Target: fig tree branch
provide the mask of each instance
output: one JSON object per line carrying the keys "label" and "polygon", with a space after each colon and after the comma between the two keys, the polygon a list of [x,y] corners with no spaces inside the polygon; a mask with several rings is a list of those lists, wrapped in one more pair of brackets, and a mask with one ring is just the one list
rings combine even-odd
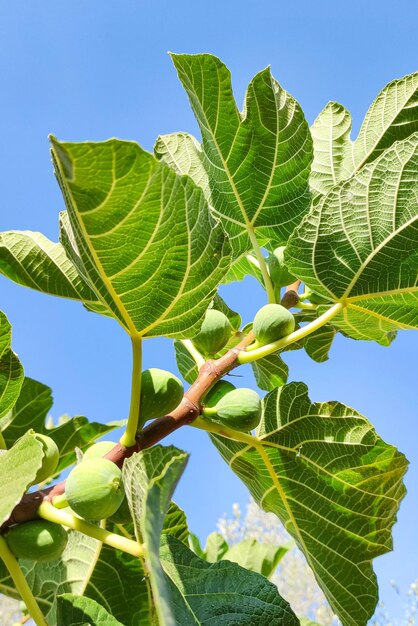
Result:
{"label": "fig tree branch", "polygon": [[[238,354],[255,340],[251,331],[244,338],[237,346],[231,349],[223,356],[218,359],[206,361],[200,369],[196,380],[187,391],[178,407],[168,415],[155,419],[136,435],[136,444],[128,447],[118,443],[105,457],[121,467],[125,458],[129,457],[137,451],[153,446],[179,428],[192,422],[200,415],[202,398],[215,383],[232,369],[238,365]],[[4,530],[13,523],[22,523],[36,518],[39,506],[44,502],[52,502],[55,498],[65,493],[65,481],[61,481],[52,487],[24,495],[21,501],[17,504],[8,520],[2,526],[0,530]]]}

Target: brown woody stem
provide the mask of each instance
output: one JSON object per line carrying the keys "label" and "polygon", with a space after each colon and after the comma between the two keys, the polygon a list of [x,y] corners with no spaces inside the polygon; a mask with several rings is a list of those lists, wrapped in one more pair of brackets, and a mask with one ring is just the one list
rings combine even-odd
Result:
{"label": "brown woody stem", "polygon": [[[201,367],[197,378],[187,391],[178,407],[169,415],[155,419],[138,433],[135,446],[126,447],[118,443],[105,457],[121,467],[125,459],[131,456],[136,452],[154,445],[182,426],[187,425],[194,421],[201,413],[201,400],[207,392],[215,383],[232,369],[238,365],[238,354],[254,341],[254,335],[250,331],[237,346],[231,349],[223,356],[215,360],[209,360]],[[36,518],[38,508],[44,501],[53,503],[54,499],[65,492],[65,481],[62,481],[53,486],[33,493],[25,494],[20,502],[16,505],[10,517],[2,526],[0,530],[3,531],[12,524],[25,522]]]}

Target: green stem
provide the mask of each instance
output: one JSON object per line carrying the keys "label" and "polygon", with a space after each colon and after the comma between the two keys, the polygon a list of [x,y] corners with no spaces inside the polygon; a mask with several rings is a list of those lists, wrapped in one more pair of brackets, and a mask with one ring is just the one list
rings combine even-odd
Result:
{"label": "green stem", "polygon": [[130,540],[115,533],[110,532],[75,516],[65,511],[56,509],[50,502],[44,501],[39,507],[37,512],[40,517],[49,521],[69,527],[71,529],[92,537],[105,544],[137,557],[143,556],[143,548],[137,542]]}
{"label": "green stem", "polygon": [[181,342],[188,351],[189,353],[192,357],[196,364],[199,370],[203,365],[204,365],[205,361],[204,357],[202,356],[200,352],[196,349],[191,340],[187,339],[185,340],[181,340]]}
{"label": "green stem", "polygon": [[5,539],[0,536],[0,557],[4,562],[16,587],[17,590],[26,606],[31,617],[37,626],[48,626],[47,622],[30,588],[16,559],[10,550]]}
{"label": "green stem", "polygon": [[0,449],[6,449],[7,447],[3,436],[1,432],[0,433]]}
{"label": "green stem", "polygon": [[243,351],[238,355],[238,363],[243,364],[248,363],[259,359],[269,355],[309,335],[327,323],[344,308],[342,303],[336,303],[322,315],[307,325],[299,329],[287,336],[273,343],[268,344],[249,352]]}
{"label": "green stem", "polygon": [[264,256],[263,256],[254,231],[250,226],[247,230],[250,239],[254,249],[254,252],[256,256],[263,279],[264,284],[267,294],[268,299],[268,303],[274,303],[276,302],[275,298],[274,287],[269,274],[266,262]]}
{"label": "green stem", "polygon": [[132,371],[131,394],[130,408],[128,420],[125,431],[120,440],[120,444],[126,447],[130,447],[136,445],[136,437],[138,430],[140,430],[145,422],[145,419],[140,421],[140,403],[141,385],[142,363],[142,339],[137,337],[132,337],[132,352],[133,362]]}
{"label": "green stem", "polygon": [[253,446],[257,446],[259,442],[258,438],[250,434],[235,430],[224,425],[213,422],[214,421],[205,420],[198,416],[190,425],[201,430],[223,436],[227,438]]}
{"label": "green stem", "polygon": [[306,303],[299,301],[297,305],[296,304],[296,308],[299,308],[303,310],[310,310],[314,311],[317,310],[318,306],[318,305],[311,303]]}

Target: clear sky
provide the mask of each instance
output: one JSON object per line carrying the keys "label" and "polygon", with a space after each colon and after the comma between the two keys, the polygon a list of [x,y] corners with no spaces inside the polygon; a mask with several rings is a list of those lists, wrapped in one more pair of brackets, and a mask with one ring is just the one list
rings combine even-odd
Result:
{"label": "clear sky", "polygon": [[[329,100],[339,101],[351,110],[356,133],[370,103],[388,81],[418,69],[417,31],[418,7],[417,0],[344,2],[212,0],[206,2],[140,0],[0,1],[0,169],[1,183],[0,230],[15,229],[39,230],[56,241],[62,200],[52,173],[47,138],[49,133],[68,141],[103,140],[113,136],[135,140],[150,151],[158,134],[186,130],[197,134],[196,123],[166,52],[211,52],[221,57],[231,69],[236,96],[240,104],[247,84],[257,71],[270,64],[278,81],[299,100],[310,123]],[[403,591],[418,575],[418,415],[416,398],[418,334],[402,333],[390,348],[337,338],[328,364],[316,365],[305,354],[293,353],[285,358],[291,366],[291,379],[307,381],[313,401],[337,399],[351,405],[371,419],[381,436],[404,452],[411,461],[407,482],[409,492],[402,505],[394,535],[395,551],[374,561],[384,597],[396,617],[402,617],[404,598],[398,598],[388,584],[394,578]],[[63,413],[87,415],[90,419],[107,421],[126,417],[129,401],[130,345],[117,323],[85,311],[81,305],[25,290],[0,277],[0,306],[13,324],[15,350],[19,353],[28,375],[51,386],[55,396],[54,419]],[[202,537],[215,529],[217,520],[236,501],[246,507],[247,492],[222,461],[204,434],[185,427],[171,441],[192,453],[188,467],[175,499],[187,511],[190,528]],[[224,297],[249,321],[263,303],[261,290],[250,280],[223,290]],[[145,367],[175,368],[172,348],[168,340],[151,340],[145,347]],[[250,385],[252,380],[246,373],[241,384]]]}

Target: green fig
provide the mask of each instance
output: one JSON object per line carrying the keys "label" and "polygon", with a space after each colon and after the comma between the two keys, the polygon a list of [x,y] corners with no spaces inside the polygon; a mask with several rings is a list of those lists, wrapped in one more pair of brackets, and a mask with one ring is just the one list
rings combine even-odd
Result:
{"label": "green fig", "polygon": [[279,288],[292,284],[296,279],[294,276],[290,274],[286,267],[284,256],[285,246],[282,246],[275,249],[273,253],[269,255],[267,262],[270,276],[275,288],[281,289]]}
{"label": "green fig", "polygon": [[86,450],[83,457],[83,461],[95,458],[103,457],[115,447],[116,443],[111,441],[101,441],[94,444]]}
{"label": "green fig", "polygon": [[37,520],[12,526],[4,536],[10,549],[17,558],[23,558],[38,561],[51,561],[58,560],[66,546],[67,542],[67,533],[61,525],[49,521],[41,520]]}
{"label": "green fig", "polygon": [[141,381],[140,408],[140,421],[145,421],[154,418],[163,416],[169,413],[177,407],[183,398],[184,390],[182,383],[175,375],[170,372],[156,368],[151,368],[142,372]]}
{"label": "green fig", "polygon": [[295,325],[295,321],[294,317],[290,311],[279,304],[267,304],[258,311],[254,319],[253,330],[256,340],[257,346],[262,346],[276,341],[288,335],[294,331]]}
{"label": "green fig", "polygon": [[94,458],[92,459],[84,460],[71,471],[66,481],[65,494],[69,505],[74,512],[86,519],[95,521],[107,518],[114,514],[121,504],[124,497],[124,493],[121,470],[110,460],[102,458]]}
{"label": "green fig", "polygon": [[214,355],[222,349],[226,345],[232,334],[233,330],[229,320],[225,314],[215,309],[210,309],[206,311],[203,323],[199,332],[192,340],[194,345],[203,355],[208,356]]}
{"label": "green fig", "polygon": [[218,380],[212,388],[208,391],[203,400],[203,404],[208,407],[214,407],[223,396],[236,388],[233,384],[228,381],[224,380]]}
{"label": "green fig", "polygon": [[262,409],[261,400],[258,394],[251,389],[244,388],[235,389],[226,394],[212,407],[205,407],[203,411],[203,416],[213,417],[218,420],[224,425],[240,431],[247,432],[255,428],[260,422]]}
{"label": "green fig", "polygon": [[32,484],[34,485],[43,482],[54,474],[59,462],[59,450],[57,445],[51,437],[38,433],[34,433],[34,437],[41,443],[44,455],[42,460],[42,464],[36,475],[36,476]]}

